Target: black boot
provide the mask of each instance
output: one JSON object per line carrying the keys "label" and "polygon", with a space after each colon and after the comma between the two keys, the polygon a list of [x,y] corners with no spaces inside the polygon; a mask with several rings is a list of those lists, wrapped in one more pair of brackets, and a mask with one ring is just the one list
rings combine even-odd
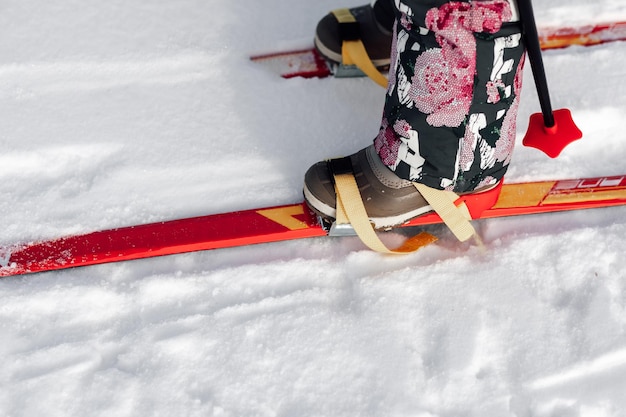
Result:
{"label": "black boot", "polygon": [[[393,24],[395,19],[393,5],[390,0],[378,0],[372,5],[366,5],[349,9],[350,14],[354,16],[358,25],[358,31],[356,35],[361,39],[372,62],[378,68],[389,67]],[[330,61],[337,63],[342,63],[342,44],[345,37],[344,32],[333,11],[320,20],[316,29],[315,46],[323,57]],[[349,29],[351,36],[355,35],[354,26]]]}

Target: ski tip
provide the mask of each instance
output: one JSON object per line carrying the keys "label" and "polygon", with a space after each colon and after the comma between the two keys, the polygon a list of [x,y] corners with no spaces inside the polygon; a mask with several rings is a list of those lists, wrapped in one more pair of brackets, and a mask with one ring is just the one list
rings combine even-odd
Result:
{"label": "ski tip", "polygon": [[542,151],[551,158],[556,158],[566,146],[583,137],[582,133],[573,120],[569,109],[560,109],[553,112],[555,123],[552,127],[545,126],[543,115],[539,112],[531,115],[528,129],[524,137],[523,142],[524,146],[532,147]]}

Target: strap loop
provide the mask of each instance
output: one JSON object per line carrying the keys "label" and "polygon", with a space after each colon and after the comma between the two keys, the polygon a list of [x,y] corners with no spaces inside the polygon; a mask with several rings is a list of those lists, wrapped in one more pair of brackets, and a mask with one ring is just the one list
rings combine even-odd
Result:
{"label": "strap loop", "polygon": [[466,241],[476,235],[476,231],[470,222],[471,216],[467,207],[463,201],[458,207],[455,203],[460,197],[451,191],[438,190],[419,183],[412,183],[415,187],[457,238],[462,242]]}
{"label": "strap loop", "polygon": [[387,88],[388,80],[373,64],[360,38],[359,23],[349,10],[344,8],[331,11],[339,23],[340,35],[342,39],[342,60],[344,65],[355,65],[369,77],[383,88]]}
{"label": "strap loop", "polygon": [[355,179],[352,173],[335,175],[335,182],[337,198],[337,216],[336,221],[340,223],[350,223],[363,243],[371,249],[378,252],[388,254],[405,254],[413,252],[437,240],[435,236],[425,232],[422,232],[415,236],[406,240],[400,247],[393,249],[389,249],[379,238],[370,222],[366,211]]}
{"label": "strap loop", "polygon": [[[364,244],[374,251],[389,254],[404,254],[413,252],[437,240],[435,236],[425,232],[408,239],[399,247],[395,249],[390,249],[381,241],[369,219],[353,172],[350,157],[329,160],[329,166],[334,177],[337,200],[336,205],[336,224],[350,224]],[[460,200],[458,195],[450,191],[434,189],[423,184],[413,183],[414,187],[424,198],[456,237],[463,242],[474,236],[479,246],[483,247],[482,242],[471,223],[471,216],[467,205],[463,202],[457,206],[456,202]]]}

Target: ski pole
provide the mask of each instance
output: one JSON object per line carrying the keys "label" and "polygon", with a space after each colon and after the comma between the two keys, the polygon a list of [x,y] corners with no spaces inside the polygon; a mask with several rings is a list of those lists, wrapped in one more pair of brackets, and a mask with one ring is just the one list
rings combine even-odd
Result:
{"label": "ski pole", "polygon": [[548,86],[542,56],[538,33],[535,21],[531,0],[518,0],[518,6],[527,50],[542,112],[542,114],[535,114],[531,115],[529,126],[523,141],[524,146],[534,147],[544,152],[549,156],[555,158],[570,143],[582,137],[582,133],[575,124],[568,109],[552,110]]}

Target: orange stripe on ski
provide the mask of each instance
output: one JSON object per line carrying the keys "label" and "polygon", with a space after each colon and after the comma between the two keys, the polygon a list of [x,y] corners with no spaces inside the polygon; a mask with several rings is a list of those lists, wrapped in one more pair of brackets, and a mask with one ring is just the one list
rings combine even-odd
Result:
{"label": "orange stripe on ski", "polygon": [[574,204],[578,202],[603,201],[609,200],[626,199],[626,190],[620,189],[614,189],[616,190],[594,191],[592,190],[573,193],[562,193],[550,195],[542,202],[547,205],[553,204],[560,204],[565,203],[570,204]]}
{"label": "orange stripe on ski", "polygon": [[549,182],[544,182],[521,184],[505,184],[496,204],[493,209],[509,208],[514,207],[530,207],[539,205],[545,198],[556,183],[555,181],[547,181]]}
{"label": "orange stripe on ski", "polygon": [[621,41],[626,40],[626,22],[614,22],[611,23],[591,25],[579,27],[563,28],[544,28],[540,30],[539,36],[541,48],[545,50],[550,49],[565,48],[573,45],[590,46],[616,41]]}
{"label": "orange stripe on ski", "polygon": [[307,223],[295,217],[296,216],[304,216],[304,207],[301,205],[295,205],[291,206],[286,206],[277,208],[258,210],[257,213],[285,227],[290,230],[298,230],[305,229],[309,227]]}

